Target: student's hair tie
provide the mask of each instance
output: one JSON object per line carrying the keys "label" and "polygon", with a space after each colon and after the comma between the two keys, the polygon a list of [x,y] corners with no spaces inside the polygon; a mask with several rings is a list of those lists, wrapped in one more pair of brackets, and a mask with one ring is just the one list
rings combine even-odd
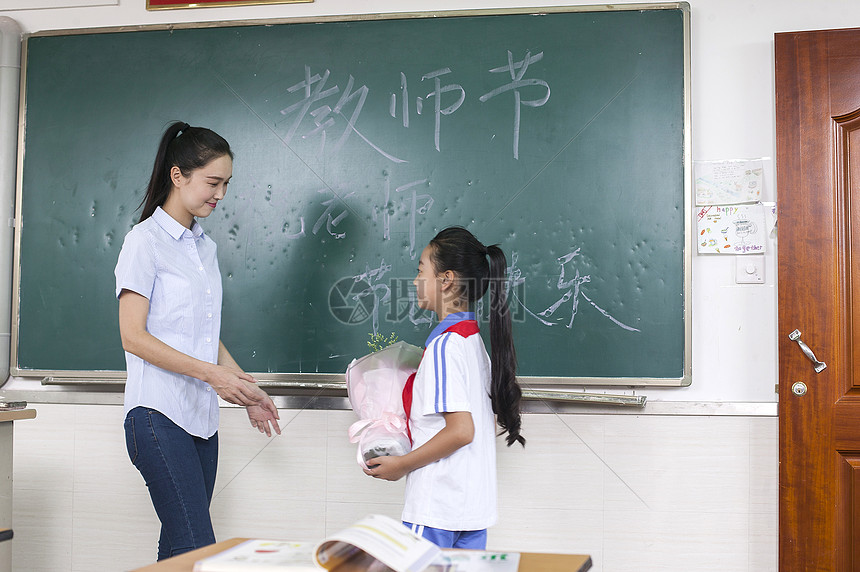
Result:
{"label": "student's hair tie", "polygon": [[188,123],[184,123],[183,125],[177,133],[177,137],[178,137],[186,132],[191,127]]}

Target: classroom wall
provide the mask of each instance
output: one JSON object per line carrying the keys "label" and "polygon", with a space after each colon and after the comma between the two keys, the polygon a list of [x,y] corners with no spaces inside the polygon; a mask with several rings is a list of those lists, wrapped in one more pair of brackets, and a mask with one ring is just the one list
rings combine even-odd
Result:
{"label": "classroom wall", "polygon": [[[528,415],[522,422],[527,448],[498,446],[499,523],[488,531],[488,549],[495,550],[591,554],[594,572],[769,572],[777,570],[777,421],[776,417],[592,415]],[[12,569],[30,572],[111,572],[134,569],[154,561],[159,526],[143,482],[125,454],[121,406],[39,404],[36,419],[16,423]],[[315,542],[372,512],[400,518],[404,482],[389,483],[366,477],[357,466],[354,447],[346,438],[347,428],[355,419],[351,411],[281,410],[282,436],[270,439],[250,429],[243,409],[222,408],[219,469],[211,511],[216,538],[253,537]]]}

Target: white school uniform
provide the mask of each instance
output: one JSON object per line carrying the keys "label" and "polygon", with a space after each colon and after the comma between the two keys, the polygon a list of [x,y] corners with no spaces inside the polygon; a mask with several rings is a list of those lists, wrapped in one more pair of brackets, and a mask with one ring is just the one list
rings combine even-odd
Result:
{"label": "white school uniform", "polygon": [[447,316],[433,331],[427,341],[425,352],[415,377],[409,421],[414,449],[423,445],[446,425],[442,412],[471,412],[475,429],[474,440],[447,457],[411,472],[407,477],[403,521],[435,528],[456,531],[482,530],[497,522],[496,450],[495,445],[496,424],[490,399],[490,359],[474,322],[474,333],[469,333],[469,327],[459,329],[466,334],[446,330],[453,326],[463,326],[462,322],[475,319],[473,313],[465,312]]}

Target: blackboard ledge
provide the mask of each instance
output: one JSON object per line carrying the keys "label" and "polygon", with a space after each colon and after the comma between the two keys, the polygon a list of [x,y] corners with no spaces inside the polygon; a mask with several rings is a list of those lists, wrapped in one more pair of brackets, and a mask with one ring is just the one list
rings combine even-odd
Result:
{"label": "blackboard ledge", "polygon": [[[524,389],[543,391],[561,390],[565,388],[587,386],[624,387],[688,387],[691,383],[691,374],[680,378],[639,378],[627,377],[617,378],[595,377],[556,377],[522,376],[517,378]],[[37,379],[42,386],[100,386],[123,385],[126,378],[125,371],[58,371],[24,370],[12,367],[12,377]],[[336,390],[345,388],[344,374],[330,373],[250,373],[257,380],[261,387],[279,390]]]}

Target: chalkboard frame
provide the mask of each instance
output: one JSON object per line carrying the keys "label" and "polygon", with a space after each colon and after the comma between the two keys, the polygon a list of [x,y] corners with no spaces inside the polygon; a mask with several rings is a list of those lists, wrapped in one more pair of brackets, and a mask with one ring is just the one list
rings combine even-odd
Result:
{"label": "chalkboard frame", "polygon": [[[692,155],[691,151],[690,70],[690,8],[687,2],[668,3],[549,7],[516,9],[497,9],[367,14],[211,22],[130,26],[46,31],[25,35],[22,53],[16,196],[16,213],[21,213],[23,194],[23,167],[25,151],[27,43],[31,37],[124,32],[311,23],[346,22],[372,20],[400,20],[408,18],[443,18],[463,16],[487,16],[513,14],[547,14],[573,12],[608,12],[662,10],[680,10],[683,16],[683,157],[684,185],[683,320],[683,376],[675,378],[621,377],[567,377],[521,376],[520,382],[531,387],[584,386],[668,387],[687,386],[692,383],[692,330],[691,297],[692,231],[691,178]],[[11,374],[18,377],[42,379],[43,384],[81,383],[108,384],[123,383],[126,372],[113,370],[64,370],[20,368],[18,355],[20,312],[22,216],[15,216],[11,350]],[[291,388],[329,388],[344,381],[342,374],[251,372],[267,385]]]}

